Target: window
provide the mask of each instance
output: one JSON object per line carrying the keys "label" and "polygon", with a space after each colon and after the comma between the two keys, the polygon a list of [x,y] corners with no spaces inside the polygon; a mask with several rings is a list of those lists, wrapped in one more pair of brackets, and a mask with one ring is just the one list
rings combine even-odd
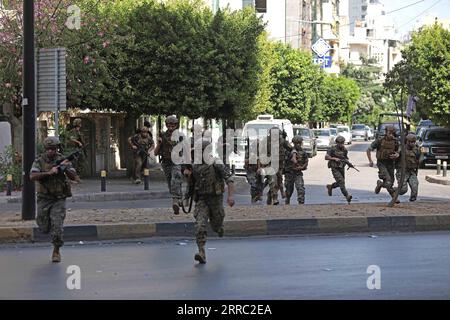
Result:
{"label": "window", "polygon": [[254,0],[243,0],[243,4],[242,7],[244,8],[249,6],[253,6]]}
{"label": "window", "polygon": [[266,13],[267,11],[267,0],[255,0],[255,7],[257,12],[260,13]]}

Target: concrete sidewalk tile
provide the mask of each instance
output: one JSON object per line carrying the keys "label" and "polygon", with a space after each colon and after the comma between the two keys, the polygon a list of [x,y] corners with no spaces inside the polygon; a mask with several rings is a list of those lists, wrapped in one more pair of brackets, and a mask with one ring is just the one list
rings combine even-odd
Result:
{"label": "concrete sidewalk tile", "polygon": [[320,230],[317,219],[312,218],[310,219],[281,219],[267,220],[267,234],[271,235],[288,234],[294,234],[315,233],[320,232]]}
{"label": "concrete sidewalk tile", "polygon": [[121,224],[119,225],[97,225],[98,240],[111,239],[130,238],[151,237],[156,234],[156,224]]}
{"label": "concrete sidewalk tile", "polygon": [[361,232],[365,232],[369,230],[367,218],[363,217],[335,217],[331,218],[322,218],[318,219],[319,228],[321,232],[355,232],[353,231]]}
{"label": "concrete sidewalk tile", "polygon": [[195,235],[195,223],[191,222],[172,222],[168,223],[157,223],[156,226],[156,236],[191,236]]}
{"label": "concrete sidewalk tile", "polygon": [[417,231],[421,231],[442,230],[450,230],[450,215],[435,215],[431,216],[416,216],[415,218]]}
{"label": "concrete sidewalk tile", "polygon": [[25,227],[8,227],[4,228],[0,228],[0,241],[12,241],[10,240],[19,241],[31,241],[33,237],[33,230],[30,226],[29,228]]}
{"label": "concrete sidewalk tile", "polygon": [[264,220],[232,220],[230,221],[225,221],[224,224],[225,236],[234,236],[267,235],[267,222]]}

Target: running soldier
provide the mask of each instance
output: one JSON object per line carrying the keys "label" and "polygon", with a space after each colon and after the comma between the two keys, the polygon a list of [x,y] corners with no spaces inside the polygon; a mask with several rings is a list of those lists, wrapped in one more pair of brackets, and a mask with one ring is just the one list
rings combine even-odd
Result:
{"label": "running soldier", "polygon": [[182,193],[181,189],[182,181],[181,164],[174,163],[172,160],[172,150],[177,144],[183,142],[184,137],[178,130],[179,120],[174,116],[168,116],[165,121],[167,129],[158,139],[158,143],[155,149],[155,155],[160,155],[162,163],[161,163],[168,185],[169,191],[172,197],[172,207],[174,211],[174,214],[179,214],[181,203]]}
{"label": "running soldier", "polygon": [[[44,142],[45,153],[41,154],[33,163],[30,173],[30,180],[38,182],[37,195],[37,213],[36,222],[42,233],[51,234],[53,246],[52,262],[61,262],[60,248],[63,244],[63,226],[66,213],[66,198],[72,196],[70,184],[68,179],[75,180],[79,179],[74,168],[68,160],[64,160],[64,156],[57,152],[60,143],[58,138],[54,137],[47,137]],[[60,162],[59,166],[56,162]]]}
{"label": "running soldier", "polygon": [[297,199],[299,204],[304,204],[305,200],[305,190],[303,176],[303,171],[307,169],[308,163],[308,155],[302,148],[303,139],[300,135],[296,135],[292,140],[294,147],[289,156],[289,160],[287,163],[285,170],[285,185],[286,195],[285,204],[290,205],[290,199],[293,193],[294,185],[297,191]]}
{"label": "running soldier", "polygon": [[[69,131],[67,144],[63,151],[67,155],[73,152],[77,149],[81,149],[85,147],[85,144],[83,135],[81,132],[82,125],[82,121],[79,117],[73,120],[72,129]],[[83,151],[78,159],[75,160],[72,164],[76,171],[79,176],[82,176],[84,173],[85,151]]]}
{"label": "running soldier", "polygon": [[[233,194],[234,190],[233,179],[228,167],[225,166],[220,159],[216,159],[210,154],[205,156],[202,164],[194,164],[190,167],[185,168],[183,174],[189,178],[194,185],[194,197],[195,205],[194,214],[196,229],[196,239],[198,247],[198,252],[194,257],[195,260],[202,264],[206,263],[206,259],[205,246],[207,238],[207,226],[208,220],[213,231],[217,233],[219,237],[223,237],[224,233],[223,223],[225,215],[223,203],[223,194],[225,190],[225,182],[228,187],[228,192],[227,203],[231,208],[234,204]],[[211,142],[209,139],[202,138],[202,150],[205,150]]]}
{"label": "running soldier", "polygon": [[128,142],[133,151],[134,163],[134,179],[136,184],[141,183],[141,176],[144,169],[148,169],[149,165],[148,158],[150,156],[150,152],[154,149],[154,142],[149,133],[148,129],[145,125],[144,127],[140,128],[140,133],[134,135],[128,138]]}
{"label": "running soldier", "polygon": [[338,136],[335,141],[336,141],[336,146],[332,146],[327,152],[324,160],[328,160],[328,168],[330,168],[335,181],[333,184],[329,184],[326,186],[328,191],[328,195],[332,197],[332,190],[335,188],[340,187],[342,193],[346,199],[349,204],[352,198],[352,195],[348,193],[345,184],[345,160],[349,161],[348,155],[348,151],[345,147],[345,138],[341,136]]}
{"label": "running soldier", "polygon": [[245,152],[245,157],[244,168],[246,172],[246,176],[247,180],[250,185],[251,204],[254,204],[262,200],[263,189],[264,189],[263,177],[261,173],[262,168],[258,156],[258,140],[250,140],[248,137]]}
{"label": "running soldier", "polygon": [[377,150],[376,154],[379,179],[374,193],[378,194],[381,190],[381,188],[386,188],[392,198],[395,192],[394,186],[395,172],[395,161],[399,156],[398,150],[400,145],[395,137],[395,127],[391,125],[386,127],[386,132],[385,136],[372,142],[366,153],[368,158],[370,167],[373,167],[373,162],[371,156],[371,151]]}
{"label": "running soldier", "polygon": [[[408,183],[411,189],[411,192],[409,201],[413,202],[417,200],[418,191],[418,187],[419,183],[417,178],[419,165],[420,152],[416,143],[416,136],[411,133],[406,136],[406,149],[405,156],[406,160],[405,175],[402,187],[400,189],[399,194],[402,195],[406,194],[408,190]],[[397,160],[397,165],[398,165],[396,173],[397,181],[401,182],[400,181],[401,175],[401,162]]]}

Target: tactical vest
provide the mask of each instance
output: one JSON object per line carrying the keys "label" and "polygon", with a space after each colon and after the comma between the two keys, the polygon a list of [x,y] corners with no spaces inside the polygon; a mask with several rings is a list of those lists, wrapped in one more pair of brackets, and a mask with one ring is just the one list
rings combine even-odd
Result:
{"label": "tactical vest", "polygon": [[389,140],[388,140],[384,138],[382,139],[381,139],[379,147],[377,149],[376,156],[377,160],[390,160],[389,156],[396,152],[396,143],[395,139]]}
{"label": "tactical vest", "polygon": [[75,140],[79,141],[84,144],[82,134],[79,132],[74,128],[75,129],[70,130],[68,137],[70,138],[66,139],[66,143],[68,148],[77,148],[80,146],[74,142],[71,141],[71,138],[75,137]]}
{"label": "tactical vest", "polygon": [[[335,147],[332,147],[331,152],[331,156],[334,157],[341,159],[345,159],[347,155],[347,150],[341,150]],[[342,168],[346,165],[342,162],[339,162],[331,160],[329,160],[328,163],[328,168]]]}
{"label": "tactical vest", "polygon": [[[70,184],[65,174],[61,172],[59,173],[45,178],[38,181],[37,193],[42,196],[49,198],[63,199],[72,196]],[[42,172],[46,172],[51,170],[55,166],[57,161],[63,159],[62,155],[58,153],[54,160],[49,160],[46,155],[43,155],[38,159]]]}
{"label": "tactical vest", "polygon": [[150,136],[146,138],[143,138],[139,133],[132,138],[132,139],[133,142],[138,144],[136,145],[143,147],[143,149],[147,152],[150,148],[152,145],[152,140]]}
{"label": "tactical vest", "polygon": [[225,188],[224,181],[217,176],[216,170],[213,165],[202,164],[198,164],[193,166],[193,174],[195,182],[195,192],[197,196],[214,195],[220,195],[224,193]]}
{"label": "tactical vest", "polygon": [[306,162],[308,155],[307,157],[307,153],[302,150],[298,150],[294,149],[290,154],[289,157],[289,161],[287,162],[286,171],[291,172],[296,172],[296,170],[294,170],[294,164],[291,159],[292,159],[292,156],[295,155],[297,163],[295,166],[303,166]]}
{"label": "tactical vest", "polygon": [[405,156],[406,160],[406,169],[417,169],[418,167],[418,161],[416,157],[417,148],[409,149],[406,148]]}
{"label": "tactical vest", "polygon": [[162,136],[161,151],[161,155],[162,159],[164,162],[171,161],[172,159],[171,154],[174,147],[178,142],[179,141],[175,141],[171,140],[171,136],[167,130]]}

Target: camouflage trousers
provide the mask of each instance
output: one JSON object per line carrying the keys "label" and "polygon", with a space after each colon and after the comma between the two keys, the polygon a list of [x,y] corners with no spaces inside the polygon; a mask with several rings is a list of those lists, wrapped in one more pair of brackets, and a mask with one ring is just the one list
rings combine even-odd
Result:
{"label": "camouflage trousers", "polygon": [[169,191],[171,194],[173,199],[178,199],[179,201],[182,197],[182,180],[183,178],[181,170],[181,165],[177,165],[169,162],[162,162],[162,166],[168,185]]}
{"label": "camouflage trousers", "polygon": [[346,189],[345,182],[345,168],[343,167],[341,168],[331,168],[332,174],[335,180],[335,182],[331,185],[333,189],[339,187],[341,190],[342,194],[346,197],[348,196],[348,193]]}
{"label": "camouflage trousers", "polygon": [[144,161],[143,157],[137,154],[135,154],[134,157],[134,177],[135,181],[137,179],[141,180],[144,169],[148,168],[148,161]]}
{"label": "camouflage trousers", "polygon": [[60,247],[64,244],[63,239],[63,225],[66,214],[66,199],[51,199],[43,198],[38,196],[37,201],[37,213],[36,222],[41,232],[46,234],[50,233],[52,238],[52,242],[54,246]]}
{"label": "camouflage trousers", "polygon": [[268,195],[267,193],[268,201],[266,202],[270,203],[277,202],[278,200],[278,193],[279,191],[283,192],[283,175],[282,170],[280,170],[274,175],[268,176],[269,188]]}
{"label": "camouflage trousers", "polygon": [[250,190],[251,198],[252,202],[254,202],[261,199],[264,185],[261,177],[254,171],[247,171],[246,176],[247,176],[247,180],[250,185]]}
{"label": "camouflage trousers", "polygon": [[388,193],[392,195],[395,191],[393,186],[395,181],[395,171],[394,162],[392,161],[377,161],[378,173],[379,177],[383,182],[383,183],[382,187],[387,189]]}
{"label": "camouflage trousers", "polygon": [[[400,189],[399,194],[402,195],[406,194],[408,190],[408,183],[411,190],[410,198],[412,199],[416,199],[418,194],[418,190],[419,182],[417,176],[417,171],[414,169],[406,169],[405,172],[405,176],[403,184],[401,188]],[[400,181],[401,177],[401,174],[400,170],[397,170],[396,175],[397,181],[401,182]]]}
{"label": "camouflage trousers", "polygon": [[303,175],[300,171],[300,173],[292,172],[286,172],[285,177],[285,182],[286,198],[287,202],[288,202],[292,195],[295,187],[297,191],[297,199],[299,204],[304,204],[305,200],[305,189],[304,184]]}
{"label": "camouflage trousers", "polygon": [[210,195],[206,196],[200,196],[196,202],[195,205],[194,213],[196,233],[196,239],[198,247],[202,247],[205,245],[207,237],[207,226],[209,221],[211,227],[214,232],[219,232],[220,229],[223,228],[223,224],[225,213],[223,203],[223,195]]}

